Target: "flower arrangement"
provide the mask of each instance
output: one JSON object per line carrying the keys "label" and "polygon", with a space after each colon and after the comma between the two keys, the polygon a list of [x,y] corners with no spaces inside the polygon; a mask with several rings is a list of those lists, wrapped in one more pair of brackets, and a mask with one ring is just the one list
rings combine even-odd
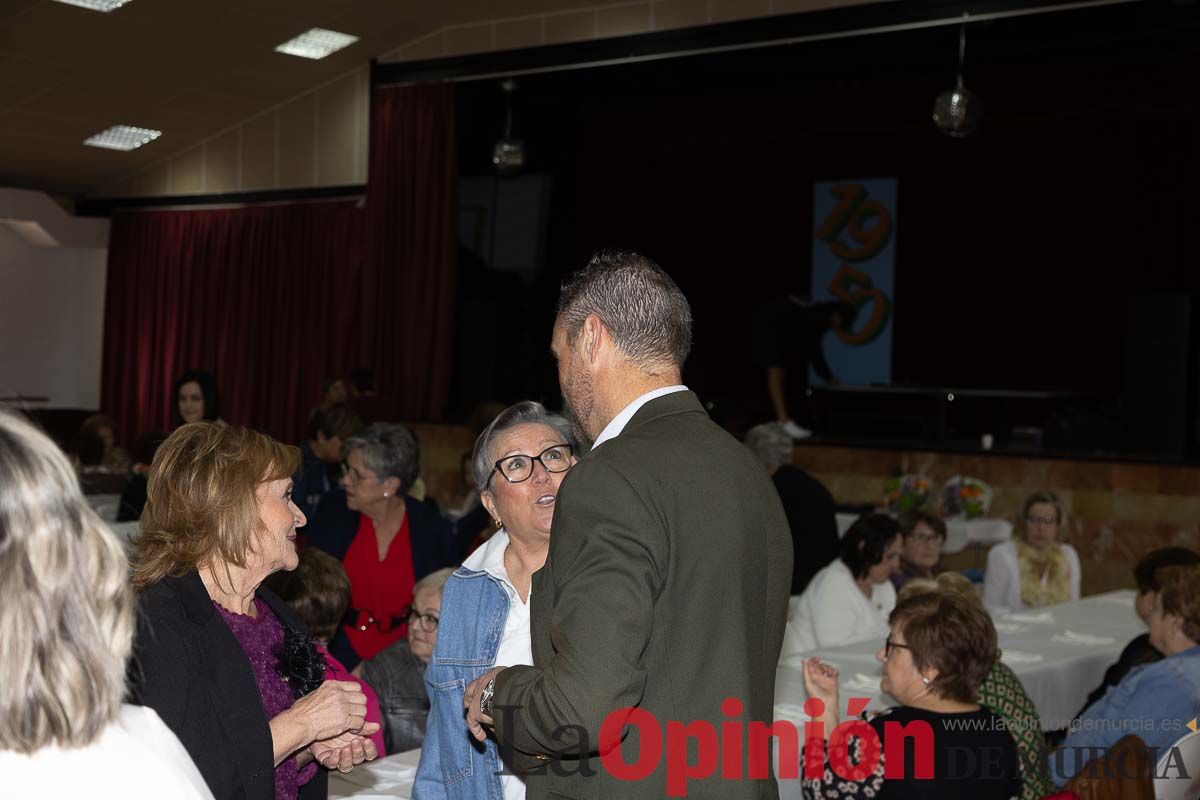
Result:
{"label": "flower arrangement", "polygon": [[979,479],[955,475],[942,488],[942,513],[945,518],[959,517],[974,519],[986,516],[991,504],[993,493],[991,487]]}
{"label": "flower arrangement", "polygon": [[885,486],[885,493],[884,502],[890,513],[897,514],[922,507],[928,502],[930,495],[930,484],[924,477],[912,474],[900,474],[888,480]]}

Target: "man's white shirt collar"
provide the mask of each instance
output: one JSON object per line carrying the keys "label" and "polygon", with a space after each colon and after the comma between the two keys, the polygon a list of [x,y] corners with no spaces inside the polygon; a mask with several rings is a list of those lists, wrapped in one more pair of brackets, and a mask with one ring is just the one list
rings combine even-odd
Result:
{"label": "man's white shirt collar", "polygon": [[618,436],[641,407],[651,400],[670,394],[682,391],[689,391],[685,385],[674,385],[656,389],[641,395],[630,403],[611,420],[592,444],[592,449],[598,447],[604,442]]}

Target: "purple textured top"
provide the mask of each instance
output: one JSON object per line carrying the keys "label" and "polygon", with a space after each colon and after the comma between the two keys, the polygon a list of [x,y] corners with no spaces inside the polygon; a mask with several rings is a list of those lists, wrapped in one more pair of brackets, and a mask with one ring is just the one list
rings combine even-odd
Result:
{"label": "purple textured top", "polygon": [[[294,697],[290,686],[275,668],[278,662],[275,652],[281,650],[284,636],[283,625],[267,605],[255,596],[254,601],[257,617],[236,614],[214,603],[246,655],[254,672],[265,715],[268,721],[293,705]],[[297,800],[300,786],[311,780],[318,766],[315,761],[298,770],[295,756],[280,763],[274,770],[275,800]]]}

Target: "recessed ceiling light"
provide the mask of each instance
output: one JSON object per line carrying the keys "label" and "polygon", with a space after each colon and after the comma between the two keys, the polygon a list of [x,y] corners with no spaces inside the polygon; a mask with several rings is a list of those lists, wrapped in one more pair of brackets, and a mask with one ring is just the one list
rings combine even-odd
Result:
{"label": "recessed ceiling light", "polygon": [[311,59],[321,59],[357,41],[360,37],[320,28],[314,28],[276,47],[274,51]]}
{"label": "recessed ceiling light", "polygon": [[59,2],[75,6],[103,12],[109,12],[121,7],[132,0],[56,0]]}
{"label": "recessed ceiling light", "polygon": [[144,128],[122,125],[117,125],[90,137],[84,141],[84,145],[124,151],[133,150],[158,138],[162,135],[160,131]]}

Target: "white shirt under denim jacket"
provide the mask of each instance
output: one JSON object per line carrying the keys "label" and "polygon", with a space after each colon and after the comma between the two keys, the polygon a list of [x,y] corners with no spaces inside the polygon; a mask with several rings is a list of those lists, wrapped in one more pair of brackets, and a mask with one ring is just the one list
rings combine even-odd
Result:
{"label": "white shirt under denim jacket", "polygon": [[424,677],[431,705],[425,738],[413,790],[413,800],[523,800],[526,791],[523,781],[515,775],[500,775],[502,766],[497,744],[491,737],[481,744],[468,735],[463,715],[465,686],[495,666],[532,665],[529,606],[521,601],[505,570],[503,557],[510,538],[502,528],[464,562],[446,583],[443,593],[437,643]]}

